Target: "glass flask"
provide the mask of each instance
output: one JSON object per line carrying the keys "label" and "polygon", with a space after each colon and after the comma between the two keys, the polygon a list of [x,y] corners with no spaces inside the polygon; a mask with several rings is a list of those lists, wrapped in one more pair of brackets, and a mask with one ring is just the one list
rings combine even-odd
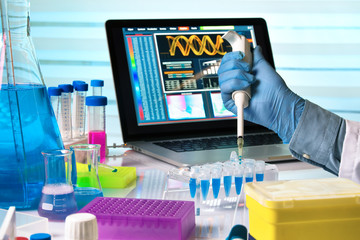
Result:
{"label": "glass flask", "polygon": [[72,163],[72,151],[68,150],[51,150],[42,152],[44,158],[46,178],[45,184],[42,189],[42,194],[40,203],[38,207],[38,212],[40,216],[48,218],[50,220],[64,220],[69,215],[77,211],[77,204],[76,204],[73,186],[71,181]]}
{"label": "glass flask", "polygon": [[30,35],[29,0],[0,0],[1,18],[1,31],[2,29],[0,48],[1,52],[0,63],[1,80],[0,87],[0,191],[0,208],[7,208],[14,205],[17,209],[36,209],[39,203],[45,178],[44,163],[41,151],[48,149],[62,149],[63,145],[59,130],[43,79]]}
{"label": "glass flask", "polygon": [[73,153],[73,169],[72,180],[74,188],[76,202],[79,210],[93,200],[94,198],[103,196],[103,194],[98,174],[98,165],[100,154],[100,144],[76,144],[70,146],[70,149]]}

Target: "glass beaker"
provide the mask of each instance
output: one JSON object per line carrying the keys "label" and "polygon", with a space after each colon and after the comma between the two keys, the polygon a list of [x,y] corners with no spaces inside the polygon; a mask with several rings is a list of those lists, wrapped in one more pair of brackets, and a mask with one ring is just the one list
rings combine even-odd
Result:
{"label": "glass beaker", "polygon": [[7,208],[14,205],[17,209],[34,209],[38,206],[41,196],[41,192],[45,178],[44,163],[41,151],[48,149],[62,149],[63,145],[59,130],[43,79],[30,35],[29,8],[29,0],[0,0],[1,18],[1,31],[2,29],[0,48],[1,53],[0,70],[1,79],[0,88],[0,150],[1,154],[0,161],[0,208]]}
{"label": "glass beaker", "polygon": [[75,197],[77,204],[79,210],[95,198],[104,196],[103,194],[100,182],[98,175],[98,165],[100,148],[100,144],[76,144],[70,146],[70,149],[73,153],[73,171],[77,173],[72,175],[72,179],[74,187]]}
{"label": "glass beaker", "polygon": [[44,157],[46,178],[45,184],[42,190],[42,195],[38,210],[39,215],[47,218],[51,220],[64,220],[69,215],[77,211],[77,205],[75,199],[73,186],[71,181],[72,161],[71,162],[72,155],[72,151],[68,150],[51,150],[47,151],[43,151],[42,153]]}

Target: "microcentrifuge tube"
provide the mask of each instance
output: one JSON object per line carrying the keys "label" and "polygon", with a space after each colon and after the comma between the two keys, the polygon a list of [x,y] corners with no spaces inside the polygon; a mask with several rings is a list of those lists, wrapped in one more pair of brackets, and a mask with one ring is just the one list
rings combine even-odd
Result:
{"label": "microcentrifuge tube", "polygon": [[222,171],[221,167],[217,166],[214,166],[211,170],[212,186],[214,199],[217,199],[220,189],[221,179]]}
{"label": "microcentrifuge tube", "polygon": [[209,192],[210,184],[210,173],[209,169],[202,169],[201,168],[199,177],[200,181],[200,184],[203,200],[206,200]]}
{"label": "microcentrifuge tube", "polygon": [[226,197],[229,197],[231,189],[232,179],[232,169],[228,166],[224,166],[223,169],[223,176],[224,188]]}
{"label": "microcentrifuge tube", "polygon": [[244,167],[244,173],[245,181],[246,183],[251,182],[253,182],[254,174],[255,160],[250,159],[246,159],[248,160],[245,160]]}
{"label": "microcentrifuge tube", "polygon": [[190,175],[189,186],[190,194],[191,198],[195,198],[197,189],[199,186],[197,180],[199,173],[200,167],[198,166],[193,166],[192,168],[191,166]]}
{"label": "microcentrifuge tube", "polygon": [[243,181],[243,179],[244,169],[242,165],[239,165],[235,168],[234,173],[236,194],[239,195],[240,195],[242,187]]}
{"label": "microcentrifuge tube", "polygon": [[256,181],[259,182],[264,180],[265,165],[265,161],[264,161],[258,160],[260,161],[256,161],[255,166],[255,171]]}

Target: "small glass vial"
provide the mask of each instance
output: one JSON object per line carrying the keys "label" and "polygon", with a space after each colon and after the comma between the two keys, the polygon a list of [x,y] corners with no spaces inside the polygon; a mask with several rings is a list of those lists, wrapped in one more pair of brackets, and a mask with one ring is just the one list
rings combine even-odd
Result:
{"label": "small glass vial", "polygon": [[88,88],[88,84],[80,81],[75,81],[73,82],[74,86],[74,89],[72,109],[72,137],[75,139],[80,139],[84,137],[85,137],[85,124],[86,114],[85,99],[87,94]]}
{"label": "small glass vial", "polygon": [[100,144],[100,161],[101,163],[105,162],[106,152],[107,152],[106,139],[106,129],[105,108],[107,104],[107,98],[103,96],[87,96],[86,99],[87,112],[88,126],[88,144]]}
{"label": "small glass vial", "polygon": [[103,80],[93,79],[95,80],[91,80],[90,84],[92,88],[92,92],[93,96],[102,96],[102,87],[104,86],[104,82]]}
{"label": "small glass vial", "polygon": [[62,92],[61,88],[57,87],[49,87],[48,89],[48,93],[53,110],[56,118],[56,120],[58,120],[59,108],[60,104],[60,100],[61,92]]}
{"label": "small glass vial", "polygon": [[60,100],[61,107],[60,110],[59,125],[60,131],[63,141],[68,141],[72,139],[72,123],[71,106],[72,98],[73,86],[70,84],[60,84],[58,87],[62,89]]}
{"label": "small glass vial", "polygon": [[46,174],[45,184],[42,190],[42,194],[38,210],[39,215],[47,218],[50,220],[64,220],[69,215],[77,212],[77,206],[75,198],[73,186],[71,180],[72,160],[71,162],[72,151],[68,150],[51,150],[47,151],[43,151],[42,153],[45,163],[45,176]]}

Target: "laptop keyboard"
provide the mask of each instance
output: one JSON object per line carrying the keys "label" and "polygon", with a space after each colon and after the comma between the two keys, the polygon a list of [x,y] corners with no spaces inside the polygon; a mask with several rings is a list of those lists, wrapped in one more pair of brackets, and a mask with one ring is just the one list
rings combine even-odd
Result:
{"label": "laptop keyboard", "polygon": [[[158,142],[154,142],[154,144],[158,145],[177,152],[197,151],[204,150],[222,149],[231,148],[237,148],[237,137],[233,136],[223,136],[225,137],[210,138],[194,139],[190,140],[188,139],[184,140],[164,141]],[[272,144],[282,143],[282,141],[277,134],[273,133],[265,133],[267,134],[246,135],[244,139],[244,147],[251,146],[267,145]]]}

